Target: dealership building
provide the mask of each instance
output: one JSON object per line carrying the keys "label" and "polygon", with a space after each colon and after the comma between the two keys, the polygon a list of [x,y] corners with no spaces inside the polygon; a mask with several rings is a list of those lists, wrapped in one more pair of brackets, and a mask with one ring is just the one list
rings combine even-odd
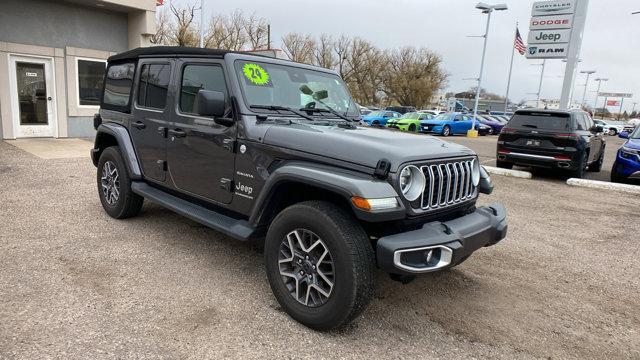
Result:
{"label": "dealership building", "polygon": [[106,60],[110,55],[133,48],[149,45],[151,36],[155,33],[155,0],[1,0],[0,8],[0,139],[12,139],[30,137],[86,137],[94,134],[92,117],[98,110]]}

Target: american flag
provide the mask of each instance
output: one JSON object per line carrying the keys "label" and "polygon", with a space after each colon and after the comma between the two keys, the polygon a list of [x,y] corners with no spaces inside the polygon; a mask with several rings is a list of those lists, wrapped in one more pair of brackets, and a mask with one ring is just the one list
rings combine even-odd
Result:
{"label": "american flag", "polygon": [[522,55],[524,55],[526,50],[526,45],[524,44],[519,31],[516,27],[516,34],[514,44],[515,49]]}

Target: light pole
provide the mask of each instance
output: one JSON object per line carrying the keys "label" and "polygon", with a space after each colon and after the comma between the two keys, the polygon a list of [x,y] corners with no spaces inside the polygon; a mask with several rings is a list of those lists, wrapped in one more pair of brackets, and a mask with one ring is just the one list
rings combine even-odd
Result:
{"label": "light pole", "polygon": [[200,48],[204,48],[204,0],[201,0],[200,3],[201,4],[200,9],[200,41],[199,46]]}
{"label": "light pole", "polygon": [[483,52],[482,51],[481,64],[480,71],[478,79],[475,99],[472,126],[466,135],[469,137],[477,137],[478,133],[475,129],[477,116],[479,98],[481,89],[482,79],[484,68],[484,64],[486,52],[489,30],[491,17],[491,13],[495,10],[498,11],[507,10],[508,8],[506,4],[501,4],[491,5],[481,2],[476,5],[476,9],[481,10],[483,14],[487,14],[487,20],[485,34],[483,35],[484,39]]}
{"label": "light pole", "polygon": [[589,78],[591,74],[596,73],[596,71],[594,70],[584,70],[579,72],[587,74],[585,83],[584,88],[582,100],[581,105],[583,107],[585,107],[585,103],[586,95],[588,84]]}
{"label": "light pole", "polygon": [[537,107],[540,108],[541,94],[541,89],[543,81],[545,68],[546,64],[546,59],[542,61],[541,67],[542,67],[539,84],[537,95]]}
{"label": "light pole", "polygon": [[594,116],[597,109],[597,103],[599,98],[599,94],[602,82],[604,81],[604,82],[608,81],[608,78],[597,78],[594,80],[598,82],[597,92],[596,93],[596,98],[594,104]]}

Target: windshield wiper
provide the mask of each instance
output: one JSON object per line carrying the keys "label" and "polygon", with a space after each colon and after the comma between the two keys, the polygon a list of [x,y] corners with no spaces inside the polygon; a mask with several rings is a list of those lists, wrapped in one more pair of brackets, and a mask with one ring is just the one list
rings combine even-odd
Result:
{"label": "windshield wiper", "polygon": [[319,112],[330,113],[338,117],[347,121],[356,121],[345,116],[330,108],[325,109],[321,108],[316,108],[304,107],[306,108],[301,108],[300,111],[315,112]]}
{"label": "windshield wiper", "polygon": [[315,120],[311,117],[301,112],[291,108],[283,106],[271,105],[252,105],[248,108],[255,109],[262,109],[274,111],[288,111],[303,118],[313,121]]}

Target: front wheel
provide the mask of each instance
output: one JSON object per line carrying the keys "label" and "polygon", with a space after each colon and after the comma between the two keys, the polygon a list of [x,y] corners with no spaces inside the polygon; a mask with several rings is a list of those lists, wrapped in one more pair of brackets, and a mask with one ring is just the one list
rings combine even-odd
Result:
{"label": "front wheel", "polygon": [[370,301],[374,290],[375,256],[369,238],[353,216],[341,208],[331,203],[320,201],[309,201],[290,206],[276,216],[269,228],[265,242],[265,264],[267,276],[272,290],[277,300],[282,307],[292,318],[309,327],[318,330],[328,330],[345,325],[357,317],[366,307]]}
{"label": "front wheel", "polygon": [[604,157],[605,149],[604,145],[601,150],[601,152],[597,161],[596,161],[589,166],[588,170],[592,172],[600,172],[602,168]]}
{"label": "front wheel", "polygon": [[450,136],[451,134],[451,130],[449,126],[450,125],[445,125],[443,129],[442,135],[446,137]]}
{"label": "front wheel", "polygon": [[609,135],[611,136],[615,136],[617,134],[617,130],[614,128],[610,128],[608,132]]}
{"label": "front wheel", "polygon": [[417,132],[417,128],[415,124],[410,124],[408,128],[408,131],[413,132]]}

